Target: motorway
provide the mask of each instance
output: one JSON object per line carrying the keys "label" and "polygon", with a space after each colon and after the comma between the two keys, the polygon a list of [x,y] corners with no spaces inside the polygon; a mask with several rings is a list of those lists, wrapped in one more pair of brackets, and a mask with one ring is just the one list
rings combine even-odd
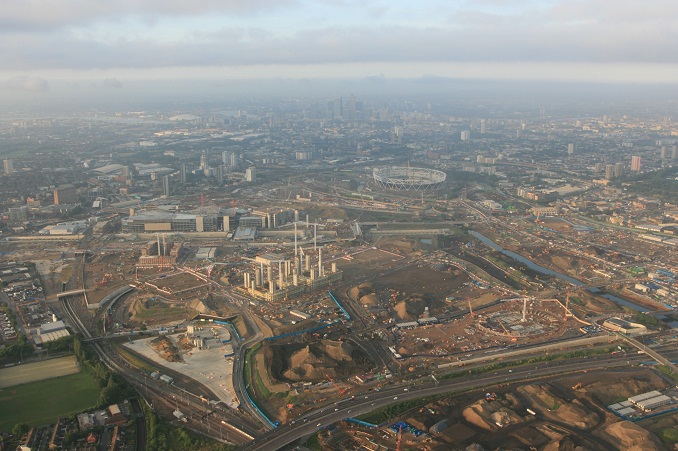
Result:
{"label": "motorway", "polygon": [[430,382],[402,387],[384,388],[380,391],[337,402],[333,405],[303,415],[295,420],[257,438],[241,449],[248,451],[274,451],[344,418],[358,416],[389,405],[409,400],[451,392],[478,389],[487,390],[494,385],[511,383],[526,380],[536,382],[569,373],[592,370],[596,371],[609,368],[618,368],[647,361],[647,355],[631,354],[617,354],[574,359],[559,362],[543,363],[511,369],[506,369],[491,373],[474,375],[472,379],[462,378],[441,381],[437,383]]}

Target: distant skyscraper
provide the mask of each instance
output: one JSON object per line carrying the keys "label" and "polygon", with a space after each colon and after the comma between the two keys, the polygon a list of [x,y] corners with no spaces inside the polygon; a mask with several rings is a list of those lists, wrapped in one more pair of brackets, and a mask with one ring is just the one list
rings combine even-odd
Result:
{"label": "distant skyscraper", "polygon": [[13,161],[10,159],[7,159],[3,160],[3,165],[4,173],[6,174],[10,174],[14,172],[13,165]]}
{"label": "distant skyscraper", "polygon": [[637,172],[641,170],[641,157],[639,156],[632,156],[631,161],[631,171],[633,171]]}
{"label": "distant skyscraper", "polygon": [[209,176],[210,170],[209,164],[208,161],[208,155],[206,151],[202,151],[204,152],[201,154],[200,163],[200,168],[203,173],[205,176]]}
{"label": "distant skyscraper", "polygon": [[573,155],[575,152],[575,144],[573,143],[569,143],[568,146],[568,155]]}
{"label": "distant skyscraper", "polygon": [[615,174],[615,166],[611,164],[607,164],[605,167],[605,179],[610,180],[614,178]]}
{"label": "distant skyscraper", "polygon": [[341,97],[339,97],[334,99],[333,106],[333,119],[342,119],[343,117],[343,101]]}
{"label": "distant skyscraper", "polygon": [[245,178],[247,182],[252,182],[252,183],[256,182],[256,168],[254,167],[250,167],[246,169],[246,171]]}
{"label": "distant skyscraper", "polygon": [[216,169],[216,173],[217,181],[218,185],[223,185],[224,181],[224,167],[223,165],[219,165]]}
{"label": "distant skyscraper", "polygon": [[162,190],[163,196],[167,197],[170,196],[170,180],[169,175],[164,175],[162,178]]}
{"label": "distant skyscraper", "polygon": [[602,163],[596,163],[594,167],[594,171],[597,175],[598,174],[602,171],[603,167]]}
{"label": "distant skyscraper", "polygon": [[660,152],[660,156],[661,160],[667,160],[668,158],[668,150],[667,146],[663,145],[662,144]]}
{"label": "distant skyscraper", "polygon": [[395,126],[392,130],[391,139],[391,143],[396,144],[402,144],[403,132],[403,128],[399,126]]}
{"label": "distant skyscraper", "polygon": [[482,134],[486,134],[486,121],[483,119],[480,124],[480,133]]}
{"label": "distant skyscraper", "polygon": [[227,151],[222,151],[222,163],[225,164],[229,164],[228,157],[229,152]]}
{"label": "distant skyscraper", "polygon": [[466,130],[462,130],[460,134],[460,137],[462,141],[468,141],[470,138],[470,131]]}
{"label": "distant skyscraper", "polygon": [[673,147],[672,145],[672,160],[678,160],[678,146],[674,145]]}
{"label": "distant skyscraper", "polygon": [[130,173],[129,166],[123,166],[121,170],[121,175],[124,177],[128,177],[129,179]]}
{"label": "distant skyscraper", "polygon": [[181,164],[180,169],[180,182],[182,183],[186,183],[186,166],[185,164]]}
{"label": "distant skyscraper", "polygon": [[346,119],[351,120],[356,120],[357,118],[357,101],[355,96],[351,95],[348,99],[346,103]]}
{"label": "distant skyscraper", "polygon": [[623,167],[623,163],[619,162],[615,164],[614,169],[614,175],[615,177],[619,177],[623,176],[624,172]]}

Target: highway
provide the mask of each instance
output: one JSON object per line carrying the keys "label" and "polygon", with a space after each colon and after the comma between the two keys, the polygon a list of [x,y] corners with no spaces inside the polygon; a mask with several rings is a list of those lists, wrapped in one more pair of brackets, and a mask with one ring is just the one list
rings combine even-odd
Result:
{"label": "highway", "polygon": [[284,425],[257,438],[241,449],[249,451],[274,451],[333,423],[349,417],[355,417],[389,405],[409,400],[451,392],[478,389],[487,390],[494,385],[511,383],[524,380],[539,381],[568,373],[590,370],[596,371],[608,368],[617,368],[639,363],[647,359],[646,355],[632,354],[618,354],[576,359],[566,361],[545,363],[510,369],[506,369],[491,373],[475,375],[471,378],[460,378],[440,381],[439,383],[428,382],[423,384],[404,387],[383,388],[380,392],[374,392],[338,402],[334,404],[308,413]]}

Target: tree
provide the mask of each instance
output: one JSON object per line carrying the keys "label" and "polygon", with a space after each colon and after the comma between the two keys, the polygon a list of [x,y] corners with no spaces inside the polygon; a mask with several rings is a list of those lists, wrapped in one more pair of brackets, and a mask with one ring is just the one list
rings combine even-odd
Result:
{"label": "tree", "polygon": [[20,437],[26,434],[30,430],[30,426],[28,424],[24,423],[18,423],[16,424],[15,424],[12,430],[12,434],[16,436]]}

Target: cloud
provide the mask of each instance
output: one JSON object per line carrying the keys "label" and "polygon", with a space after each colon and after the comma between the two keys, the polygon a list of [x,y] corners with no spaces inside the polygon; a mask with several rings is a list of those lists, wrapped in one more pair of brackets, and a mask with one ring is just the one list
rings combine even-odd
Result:
{"label": "cloud", "polygon": [[118,79],[114,78],[106,78],[103,83],[104,87],[108,88],[117,89],[121,89],[123,85],[122,84]]}
{"label": "cloud", "polygon": [[49,83],[44,79],[38,77],[16,76],[7,80],[4,84],[5,88],[12,91],[37,92],[49,92]]}
{"label": "cloud", "polygon": [[[317,0],[318,10],[299,0],[120,0],[116,1],[64,0],[49,3],[42,0],[13,0],[0,11],[0,60],[5,71],[67,70],[80,71],[139,70],[206,67],[238,69],[242,67],[296,65],[302,70],[305,65],[386,63],[414,67],[421,64],[490,63],[581,63],[678,64],[678,54],[675,50],[678,34],[675,19],[678,15],[678,0],[654,0],[648,3],[631,0],[431,0],[424,5],[396,0]],[[324,13],[322,21],[303,20]]]}
{"label": "cloud", "polygon": [[297,0],[184,0],[119,0],[113,1],[67,0],[52,1],[36,0],[11,0],[2,4],[2,12],[0,12],[0,30],[51,30],[74,26],[89,26],[94,23],[108,21],[122,21],[132,17],[148,20],[164,17],[176,17],[180,18],[219,13],[241,15],[250,15],[279,8],[288,8],[294,5]]}

